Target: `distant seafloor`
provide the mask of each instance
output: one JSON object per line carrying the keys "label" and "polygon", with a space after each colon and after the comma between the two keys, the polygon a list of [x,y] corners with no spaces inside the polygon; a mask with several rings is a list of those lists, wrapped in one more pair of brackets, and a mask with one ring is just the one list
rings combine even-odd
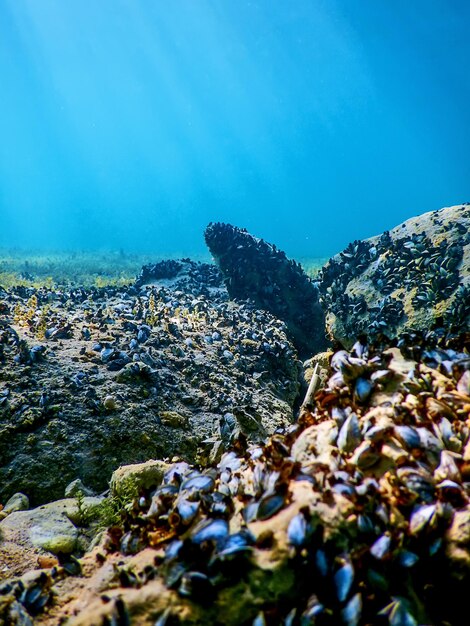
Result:
{"label": "distant seafloor", "polygon": [[[140,271],[143,265],[167,259],[190,258],[195,261],[210,263],[214,262],[209,254],[189,254],[185,252],[176,252],[172,255],[127,253],[123,251],[99,251],[95,252],[83,251],[55,251],[49,253],[16,249],[0,249],[0,286],[6,288],[17,286],[35,287],[59,285],[91,287],[91,286],[102,287],[108,285],[126,285],[133,281]],[[306,272],[313,278],[328,259],[316,257],[301,257],[294,259],[300,262]]]}

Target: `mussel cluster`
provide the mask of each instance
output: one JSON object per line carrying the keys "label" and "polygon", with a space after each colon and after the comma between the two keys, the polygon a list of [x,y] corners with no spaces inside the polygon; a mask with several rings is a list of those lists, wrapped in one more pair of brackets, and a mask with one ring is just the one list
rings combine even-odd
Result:
{"label": "mussel cluster", "polygon": [[42,360],[47,348],[43,345],[36,345],[30,346],[24,339],[20,339],[15,329],[6,323],[0,331],[0,365],[6,362],[8,356],[12,357],[13,362],[22,365],[30,365]]}
{"label": "mussel cluster", "polygon": [[62,568],[54,567],[50,569],[34,571],[20,578],[8,580],[0,584],[0,623],[6,626],[33,626],[35,616],[42,612],[52,599],[52,587],[63,575]]}
{"label": "mussel cluster", "polygon": [[382,298],[378,303],[368,308],[368,316],[358,320],[355,326],[355,332],[360,333],[368,332],[371,336],[375,336],[386,331],[391,328],[404,316],[404,306],[402,301],[389,295]]}
{"label": "mussel cluster", "polygon": [[[135,287],[139,288],[146,284],[163,279],[172,279],[175,283],[175,288],[181,287],[194,293],[208,295],[210,289],[216,288],[220,290],[223,286],[223,278],[218,268],[211,264],[192,261],[188,257],[180,260],[164,260],[154,264],[149,264],[144,266],[136,280]],[[177,285],[179,281],[182,285]]]}
{"label": "mussel cluster", "polygon": [[[374,305],[369,304],[362,293],[351,295],[347,290],[350,281],[362,275],[371,265],[383,251],[384,247],[390,238],[389,232],[385,232],[376,246],[367,241],[354,241],[342,252],[336,257],[329,260],[320,273],[319,287],[321,296],[321,301],[325,309],[341,319],[347,336],[356,336],[366,331],[372,338],[394,325],[403,317],[404,311],[403,302],[390,295],[390,290],[381,290],[383,297]],[[380,285],[385,284],[381,278]]]}
{"label": "mussel cluster", "polygon": [[[380,236],[363,242],[355,241],[342,252],[331,259],[321,271],[319,285],[321,300],[326,311],[340,320],[345,336],[352,337],[366,331],[372,337],[387,330],[389,337],[396,335],[398,326],[409,322],[412,328],[416,319],[409,320],[410,310],[424,312],[426,321],[425,326],[429,326],[429,315],[425,312],[433,310],[435,325],[458,327],[468,323],[468,313],[470,305],[468,286],[460,282],[464,250],[470,245],[470,231],[465,224],[470,216],[470,211],[463,204],[460,208],[462,223],[453,220],[449,223],[434,220],[428,225],[436,230],[431,236],[413,224],[409,228],[415,231],[402,237],[397,226],[392,235],[388,230]],[[441,310],[437,306],[453,296],[452,301]]]}
{"label": "mussel cluster", "polygon": [[470,285],[460,285],[456,292],[455,297],[448,310],[445,317],[445,325],[451,332],[458,333],[462,326],[462,322],[465,323],[465,320],[470,320]]}
{"label": "mussel cluster", "polygon": [[[292,406],[298,394],[300,366],[282,321],[248,304],[228,302],[225,289],[215,290],[207,297],[195,282],[194,289],[156,286],[85,289],[12,289],[4,295],[11,314],[0,321],[0,363],[3,388],[0,392],[0,415],[8,425],[0,430],[0,498],[25,490],[40,501],[62,496],[64,485],[79,475],[98,491],[103,489],[116,464],[179,453],[189,460],[215,453],[243,433],[250,441],[260,440],[293,418]],[[83,436],[91,457],[83,467]],[[63,473],[53,471],[60,459],[66,459]],[[46,483],[43,468],[50,469]]]}
{"label": "mussel cluster", "polygon": [[285,253],[273,245],[251,235],[246,230],[222,223],[210,223],[205,230],[205,240],[223,275],[228,292],[231,298],[243,300],[250,299],[258,307],[269,311],[285,322],[297,348],[301,353],[309,356],[316,351],[324,349],[326,345],[324,333],[324,314],[320,304],[317,284],[308,277],[298,262],[288,259]]}
{"label": "mussel cluster", "polygon": [[393,240],[388,233],[384,233],[379,240],[377,247],[379,255],[383,255],[372,277],[373,283],[380,292],[385,295],[403,287],[410,289],[418,286],[418,291],[413,301],[413,305],[417,307],[433,304],[448,297],[455,289],[459,277],[457,268],[461,261],[465,242],[463,236],[458,245],[452,244],[444,238],[435,246],[426,233],[414,233],[408,238],[397,238]]}
{"label": "mussel cluster", "polygon": [[398,348],[376,349],[360,339],[351,352],[339,351],[331,357],[331,375],[324,388],[316,393],[314,403],[303,410],[298,423],[270,437],[263,446],[241,447],[224,455],[217,467],[201,470],[181,462],[171,466],[160,485],[145,491],[125,512],[121,524],[108,530],[106,549],[132,555],[147,546],[155,549],[154,564],[141,571],[124,568],[116,574],[123,591],[119,598],[119,617],[115,611],[102,623],[125,624],[133,617],[126,607],[125,587],[139,588],[158,577],[174,596],[157,624],[202,623],[178,620],[177,603],[203,606],[206,624],[221,623],[260,626],[267,624],[302,625],[376,625],[459,624],[466,599],[463,591],[470,577],[469,560],[460,556],[465,546],[452,553],[452,541],[459,541],[458,529],[470,523],[470,361],[467,336],[449,348],[439,339],[432,343],[423,339],[413,361],[405,360]]}
{"label": "mussel cluster", "polygon": [[370,262],[376,258],[378,250],[367,241],[355,240],[349,244],[347,248],[335,258],[331,258],[329,261],[322,269],[319,276],[319,286],[321,301],[325,309],[339,315],[343,312],[343,307],[349,305],[349,298],[344,300],[345,292],[348,284],[351,279],[361,275],[369,266]]}

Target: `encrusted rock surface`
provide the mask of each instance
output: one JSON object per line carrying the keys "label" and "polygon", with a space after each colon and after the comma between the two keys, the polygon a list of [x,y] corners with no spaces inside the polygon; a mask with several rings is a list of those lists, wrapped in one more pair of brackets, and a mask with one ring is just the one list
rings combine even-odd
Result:
{"label": "encrusted rock surface", "polygon": [[324,626],[450,624],[465,624],[466,591],[470,578],[470,510],[470,364],[468,334],[449,340],[439,335],[417,336],[394,347],[356,343],[351,353],[342,350],[332,355],[330,375],[324,387],[316,393],[313,405],[301,414],[299,423],[267,439],[266,444],[224,454],[218,465],[202,470],[183,462],[172,464],[150,489],[143,489],[133,505],[124,509],[121,523],[109,529],[101,545],[82,559],[82,578],[70,577],[53,581],[54,596],[48,597],[45,609],[37,614],[35,623],[51,626],[68,617],[70,626],[181,624],[227,624],[232,626],[320,624]]}
{"label": "encrusted rock surface", "polygon": [[178,260],[174,259],[164,260],[154,264],[144,265],[134,285],[138,288],[147,285],[181,291],[201,294],[209,298],[228,299],[228,294],[225,287],[222,274],[215,265],[193,261],[188,258]]}
{"label": "encrusted rock surface", "polygon": [[345,250],[332,258],[322,270],[319,285],[323,304],[327,312],[326,324],[330,336],[349,348],[360,333],[372,336],[382,333],[393,338],[406,330],[424,330],[442,325],[449,331],[470,329],[470,204],[444,208],[412,218],[379,236],[350,244]]}
{"label": "encrusted rock surface", "polygon": [[285,322],[292,339],[304,359],[326,348],[327,344],[324,329],[324,314],[319,302],[317,284],[306,275],[299,263],[288,259],[284,253],[273,245],[251,235],[244,229],[221,223],[210,223],[205,231],[205,240],[224,277],[227,290],[231,298],[244,300],[249,299],[258,307],[269,311]]}
{"label": "encrusted rock surface", "polygon": [[227,301],[226,295],[206,297],[197,283],[192,292],[165,287],[78,289],[69,291],[17,288],[3,294],[5,309],[0,318],[0,500],[6,501],[14,492],[22,491],[36,504],[61,497],[68,482],[79,478],[97,493],[106,488],[111,472],[120,465],[179,455],[193,461],[216,456],[240,436],[256,442],[294,419],[292,409],[299,387],[299,370],[295,349],[285,335],[285,325],[268,313]]}

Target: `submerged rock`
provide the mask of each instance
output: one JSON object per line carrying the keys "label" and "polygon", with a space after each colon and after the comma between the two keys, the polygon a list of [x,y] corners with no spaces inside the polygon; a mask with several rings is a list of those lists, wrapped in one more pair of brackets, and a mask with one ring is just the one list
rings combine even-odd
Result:
{"label": "submerged rock", "polygon": [[[15,319],[0,319],[0,462],[0,499],[4,502],[18,490],[28,495],[33,505],[61,497],[67,484],[79,476],[95,492],[103,491],[113,470],[120,465],[143,462],[150,458],[170,458],[175,455],[203,463],[242,437],[255,442],[292,421],[294,403],[298,393],[300,368],[294,348],[286,336],[284,324],[269,313],[229,301],[225,295],[207,297],[201,293],[161,287],[86,289],[63,290],[19,288],[8,291],[6,297],[16,310]],[[47,339],[41,360],[31,361],[30,348],[49,326],[70,326],[67,340]],[[221,439],[220,425],[227,411],[242,416]]]}
{"label": "submerged rock", "polygon": [[408,220],[380,236],[352,243],[342,252],[332,258],[321,271],[319,286],[323,304],[327,312],[326,325],[330,336],[349,348],[359,334],[364,333],[370,336],[386,335],[391,338],[409,330],[424,330],[435,327],[443,327],[450,333],[470,329],[470,205],[463,204],[434,211]]}
{"label": "submerged rock", "polygon": [[7,501],[1,512],[3,515],[7,515],[13,512],[18,511],[23,511],[29,509],[29,499],[25,494],[21,493],[16,493]]}
{"label": "submerged rock", "polygon": [[90,496],[90,497],[94,495],[93,491],[87,488],[80,479],[76,479],[69,483],[66,487],[64,493],[65,498],[71,498],[85,496]]}
{"label": "submerged rock", "polygon": [[211,264],[198,262],[187,258],[178,260],[171,259],[161,261],[155,264],[149,264],[144,266],[134,285],[138,288],[145,286],[163,287],[174,290],[180,290],[198,295],[203,295],[210,297],[227,298],[227,293],[223,281],[223,277],[217,267]]}
{"label": "submerged rock", "polygon": [[56,554],[62,553],[67,554],[71,553],[77,548],[78,530],[70,520],[67,514],[72,507],[77,507],[74,500],[63,501],[53,502],[31,510],[13,512],[0,523],[0,531],[3,542],[16,543],[25,549],[39,549]]}
{"label": "submerged rock", "polygon": [[111,494],[116,495],[125,494],[130,499],[138,496],[139,492],[161,482],[163,476],[170,466],[169,464],[159,460],[149,460],[144,463],[121,466],[113,472],[110,483]]}
{"label": "submerged rock", "polygon": [[267,310],[286,323],[290,336],[299,351],[305,358],[324,349],[327,345],[324,330],[324,314],[319,301],[317,285],[306,274],[298,263],[287,258],[284,252],[278,250],[275,246],[253,236],[244,229],[221,223],[210,223],[205,231],[205,240],[223,275],[226,287],[231,298],[253,301],[257,307]]}
{"label": "submerged rock", "polygon": [[[12,512],[0,522],[0,581],[13,576],[21,576],[32,569],[53,567],[61,562],[74,561],[73,553],[80,554],[89,546],[92,540],[99,532],[99,522],[104,498],[96,497],[82,497],[80,498],[68,498],[52,502],[33,509]],[[2,602],[0,596],[0,624],[7,623],[2,621]],[[28,608],[28,599],[23,596]]]}

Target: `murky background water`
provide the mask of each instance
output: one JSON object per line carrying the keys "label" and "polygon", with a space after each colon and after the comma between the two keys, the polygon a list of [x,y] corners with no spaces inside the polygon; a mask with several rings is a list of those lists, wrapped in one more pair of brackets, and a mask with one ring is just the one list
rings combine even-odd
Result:
{"label": "murky background water", "polygon": [[336,2],[332,0],[259,0],[173,0],[169,3],[146,0],[2,0],[0,7],[0,247],[26,250],[108,250],[142,254],[207,255],[201,232],[209,221],[229,221],[273,242],[293,257],[320,257],[335,253],[351,240],[377,234],[411,216],[470,199],[469,121],[470,75],[468,71],[470,4],[462,1]]}

